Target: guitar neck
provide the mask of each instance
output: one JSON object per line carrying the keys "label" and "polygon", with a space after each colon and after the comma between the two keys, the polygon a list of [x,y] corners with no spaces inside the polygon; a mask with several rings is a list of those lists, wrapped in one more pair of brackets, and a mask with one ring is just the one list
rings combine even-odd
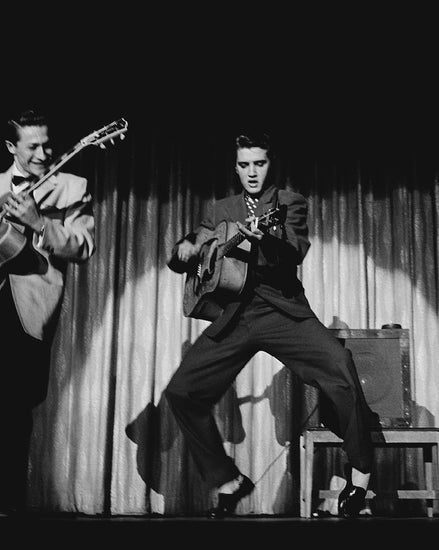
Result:
{"label": "guitar neck", "polygon": [[[85,145],[79,141],[75,146],[58,158],[48,169],[41,178],[36,181],[22,192],[28,193],[32,192],[59,170],[59,168],[63,165],[81,150]],[[6,211],[3,207],[0,212],[0,222],[6,214]]]}
{"label": "guitar neck", "polygon": [[240,244],[244,241],[245,237],[242,233],[237,233],[234,235],[222,245],[222,256],[226,256],[231,250]]}
{"label": "guitar neck", "polygon": [[[222,245],[221,256],[225,256],[234,248],[240,244],[244,241],[246,237],[241,233],[239,232],[235,234]],[[260,221],[264,222],[267,217],[269,217],[269,213],[273,214],[273,212],[269,212],[260,217]],[[259,227],[270,227],[270,222],[268,225],[260,222]],[[250,224],[247,224],[247,229],[250,229]]]}
{"label": "guitar neck", "polygon": [[54,162],[48,169],[40,179],[30,185],[30,187],[26,189],[26,192],[30,192],[34,190],[51,177],[55,173],[69,160],[79,152],[84,146],[80,141],[75,146],[65,153]]}
{"label": "guitar neck", "polygon": [[[104,143],[110,140],[112,144],[118,135],[122,139],[124,138],[124,134],[127,130],[128,126],[126,119],[121,118],[105,126],[100,129],[93,132],[81,140],[69,150],[61,156],[51,165],[40,179],[29,186],[25,191],[27,193],[33,191],[48,179],[55,173],[70,159],[88,145],[98,145],[105,149]],[[2,216],[2,213],[0,213],[0,220]]]}

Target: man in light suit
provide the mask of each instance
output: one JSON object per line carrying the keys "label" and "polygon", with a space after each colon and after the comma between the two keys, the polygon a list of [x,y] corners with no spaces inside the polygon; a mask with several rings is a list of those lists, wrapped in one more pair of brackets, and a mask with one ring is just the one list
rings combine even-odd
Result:
{"label": "man in light suit", "polygon": [[[364,506],[373,457],[370,429],[378,421],[366,402],[351,355],[317,318],[306,298],[303,286],[297,275],[297,268],[306,256],[310,245],[307,222],[307,202],[301,194],[284,189],[277,189],[270,181],[272,153],[268,135],[241,135],[237,137],[235,170],[242,186],[241,193],[218,200],[212,205],[206,216],[194,231],[175,244],[168,266],[179,274],[190,270],[204,243],[218,235],[217,230],[223,220],[235,227],[250,246],[247,255],[241,251],[235,257],[248,265],[245,284],[239,293],[225,296],[219,292],[215,298],[218,316],[214,318],[203,317],[203,307],[199,309],[200,318],[213,320],[189,350],[167,386],[165,395],[185,437],[194,460],[209,488],[218,490],[218,505],[208,511],[208,517],[215,519],[232,515],[239,501],[253,491],[254,483],[242,473],[232,458],[226,454],[212,411],[238,374],[259,350],[269,353],[294,372],[306,383],[319,388],[330,404],[331,415],[326,418],[327,426],[343,439],[343,447],[348,460],[346,464],[346,486],[339,496],[339,514],[344,517],[356,517]],[[259,221],[273,207],[282,212],[281,220],[270,227],[259,226]],[[209,268],[200,276],[207,277],[205,288],[209,288]],[[212,312],[214,307],[206,307],[206,311]]]}
{"label": "man in light suit", "polygon": [[49,123],[46,117],[34,111],[26,111],[8,121],[5,144],[14,162],[0,177],[0,198],[1,210],[0,233],[0,332],[4,349],[0,374],[0,514],[24,510],[26,489],[28,449],[32,427],[32,409],[46,398],[50,361],[50,352],[64,291],[66,271],[69,262],[82,263],[89,259],[95,250],[94,220],[91,196],[87,187],[87,179],[71,174],[56,172],[46,179],[42,177],[53,170],[53,146],[50,138]]}

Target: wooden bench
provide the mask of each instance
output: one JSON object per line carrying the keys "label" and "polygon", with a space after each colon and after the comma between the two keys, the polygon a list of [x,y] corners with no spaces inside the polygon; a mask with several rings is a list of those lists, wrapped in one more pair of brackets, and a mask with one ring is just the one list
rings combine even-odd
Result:
{"label": "wooden bench", "polygon": [[[376,446],[419,447],[423,449],[423,458],[425,481],[425,490],[397,490],[397,499],[425,499],[427,503],[427,517],[433,517],[433,501],[439,499],[439,491],[434,488],[434,480],[439,478],[438,454],[439,450],[439,428],[402,428],[384,428],[380,431],[372,432],[372,440]],[[315,492],[313,485],[313,476],[314,454],[317,446],[341,446],[342,440],[325,428],[308,428],[300,435],[300,517],[311,518],[312,497]],[[320,489],[318,493],[319,498],[338,498],[339,491]],[[369,490],[365,498],[369,499],[374,497],[375,493]]]}

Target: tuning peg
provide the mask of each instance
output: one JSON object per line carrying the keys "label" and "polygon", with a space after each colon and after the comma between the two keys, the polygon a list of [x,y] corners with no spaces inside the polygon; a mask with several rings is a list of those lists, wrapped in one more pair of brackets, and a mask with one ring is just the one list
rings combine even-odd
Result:
{"label": "tuning peg", "polygon": [[102,143],[98,146],[102,149],[106,149],[105,145],[103,144],[105,143]]}
{"label": "tuning peg", "polygon": [[121,140],[124,140],[126,136],[124,135],[126,134],[121,134],[120,137]]}
{"label": "tuning peg", "polygon": [[111,138],[110,141],[113,146],[114,144],[114,139]]}

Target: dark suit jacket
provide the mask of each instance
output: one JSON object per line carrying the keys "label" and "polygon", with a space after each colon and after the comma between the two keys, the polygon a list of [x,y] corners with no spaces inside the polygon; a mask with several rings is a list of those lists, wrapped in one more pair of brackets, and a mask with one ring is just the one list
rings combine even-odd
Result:
{"label": "dark suit jacket", "polygon": [[[212,337],[219,336],[225,329],[242,302],[249,293],[254,292],[275,307],[294,317],[304,318],[315,316],[306,298],[302,284],[297,275],[297,266],[301,264],[310,246],[307,223],[307,203],[305,198],[300,194],[286,190],[277,190],[273,185],[265,190],[258,203],[255,215],[260,216],[273,207],[278,206],[285,214],[284,223],[268,230],[260,243],[253,245],[248,258],[249,263],[248,278],[245,291],[227,304],[222,315],[206,329],[206,334]],[[243,190],[240,194],[221,199],[211,204],[206,216],[195,231],[185,237],[200,244],[210,238],[217,225],[224,220],[232,222],[240,221],[244,223],[247,216]],[[178,265],[175,259],[176,248],[181,239],[174,248],[169,265],[174,271],[184,272],[184,265]]]}

